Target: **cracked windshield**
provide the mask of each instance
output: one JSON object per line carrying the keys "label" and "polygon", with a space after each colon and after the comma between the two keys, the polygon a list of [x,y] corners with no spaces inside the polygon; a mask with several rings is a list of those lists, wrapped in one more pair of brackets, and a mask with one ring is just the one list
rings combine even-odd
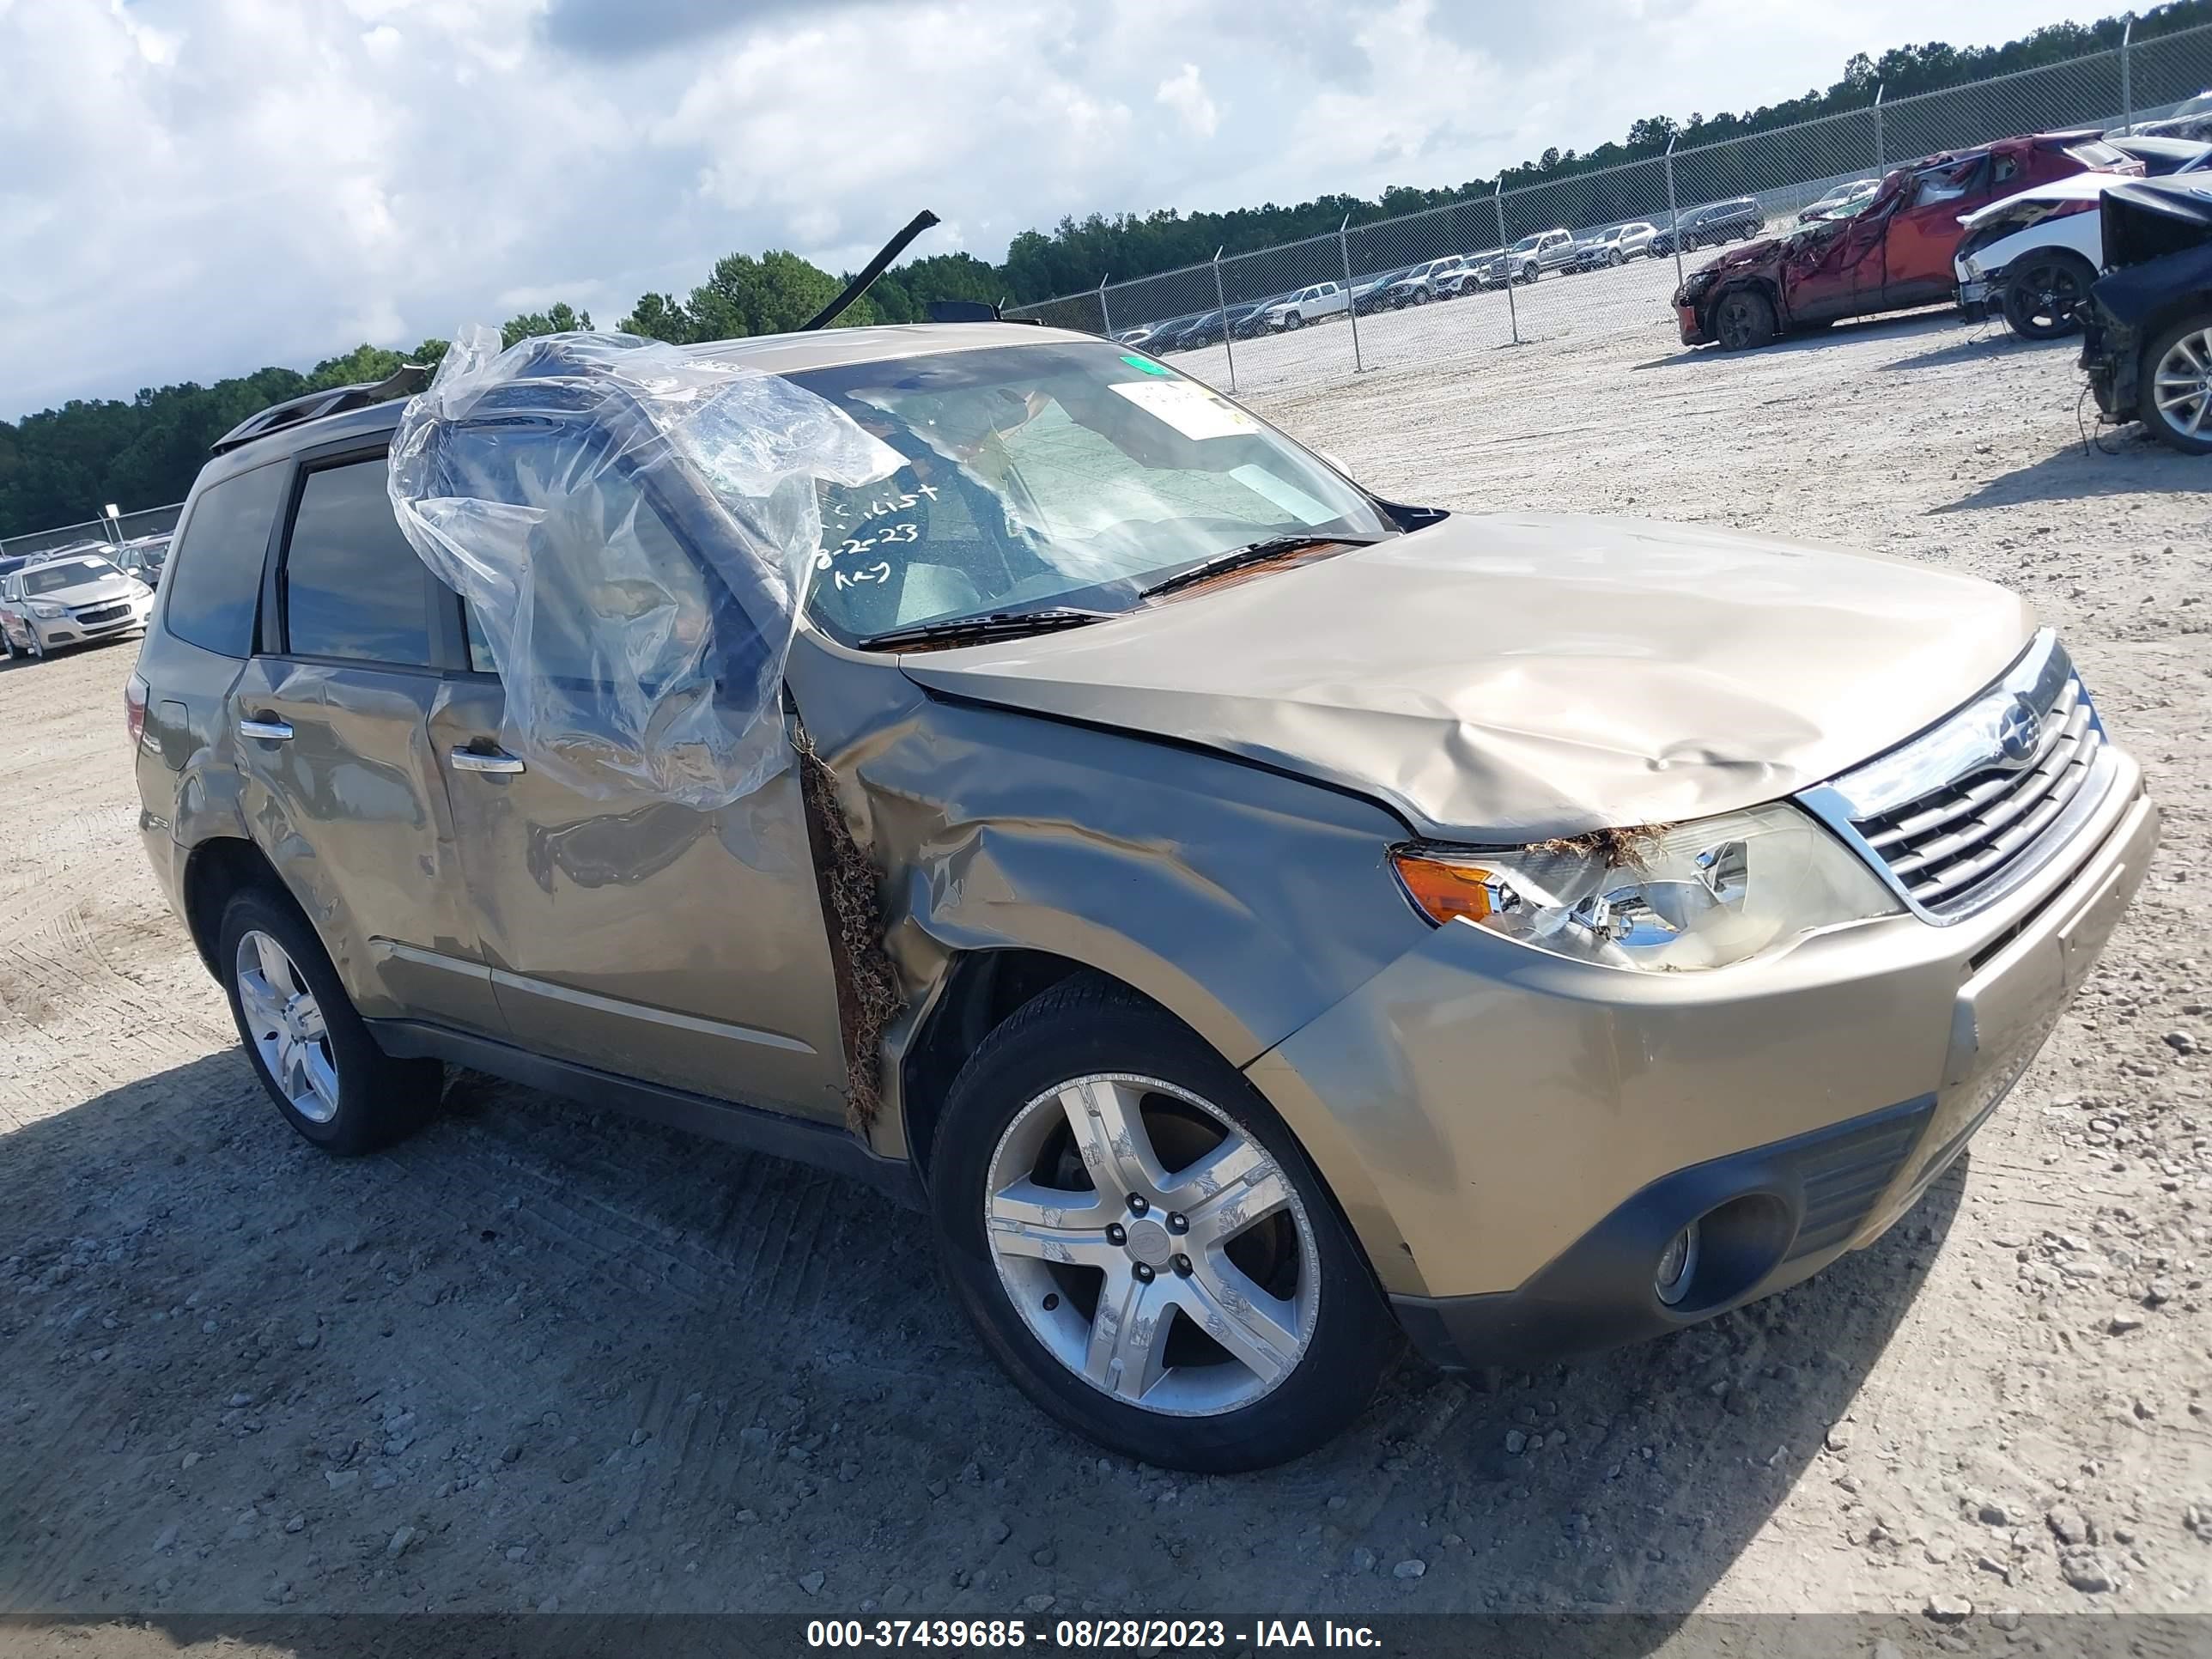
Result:
{"label": "cracked windshield", "polygon": [[1039,343],[952,352],[799,373],[789,377],[831,400],[904,458],[891,477],[856,489],[822,484],[823,538],[809,605],[817,623],[852,640],[931,622],[1060,606],[1127,610],[1146,586],[1255,542],[1287,535],[1382,536],[1392,528],[1367,497],[1330,469],[1207,387],[1109,345]]}

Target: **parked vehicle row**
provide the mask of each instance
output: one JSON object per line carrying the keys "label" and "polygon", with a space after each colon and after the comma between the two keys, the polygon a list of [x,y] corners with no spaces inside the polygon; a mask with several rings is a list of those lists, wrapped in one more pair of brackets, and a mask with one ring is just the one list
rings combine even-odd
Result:
{"label": "parked vehicle row", "polygon": [[1688,276],[1674,296],[1680,332],[1685,345],[1717,343],[1727,350],[1758,347],[1792,331],[1853,317],[1941,303],[1954,295],[1962,216],[2032,187],[2088,171],[2141,176],[2145,163],[2087,131],[2030,135],[1923,157],[1887,173],[1877,191],[1856,213],[1807,222],[1784,237],[1763,240],[1733,251]]}

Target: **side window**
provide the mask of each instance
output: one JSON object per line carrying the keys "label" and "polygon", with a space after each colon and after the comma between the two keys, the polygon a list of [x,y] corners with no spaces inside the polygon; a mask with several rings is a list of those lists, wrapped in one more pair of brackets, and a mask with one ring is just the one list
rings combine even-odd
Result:
{"label": "side window", "polygon": [[289,476],[287,467],[274,463],[215,484],[201,491],[177,544],[165,590],[164,625],[169,633],[202,647],[238,659],[251,656],[267,544]]}
{"label": "side window", "polygon": [[381,457],[313,471],[305,480],[284,560],[282,582],[287,648],[293,653],[419,666],[431,664],[427,571],[400,531],[386,491],[386,463]]}
{"label": "side window", "polygon": [[2016,158],[2009,155],[2002,155],[1995,158],[1992,178],[1995,183],[2002,185],[2013,178],[2018,173],[2018,163]]}

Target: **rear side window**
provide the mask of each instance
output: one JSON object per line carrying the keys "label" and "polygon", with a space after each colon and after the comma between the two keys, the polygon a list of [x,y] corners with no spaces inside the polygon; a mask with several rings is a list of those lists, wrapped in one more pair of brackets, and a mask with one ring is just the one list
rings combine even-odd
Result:
{"label": "rear side window", "polygon": [[280,508],[289,472],[282,465],[269,465],[210,486],[200,494],[170,562],[164,623],[169,632],[197,646],[238,659],[251,655],[268,540]]}
{"label": "rear side window", "polygon": [[283,578],[287,648],[295,654],[421,666],[432,663],[427,571],[399,530],[386,490],[386,462],[382,457],[311,472],[305,480],[285,558]]}

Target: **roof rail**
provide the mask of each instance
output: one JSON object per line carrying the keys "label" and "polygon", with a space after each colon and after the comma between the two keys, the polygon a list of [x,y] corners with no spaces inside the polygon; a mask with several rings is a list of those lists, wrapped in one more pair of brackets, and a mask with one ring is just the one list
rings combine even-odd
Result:
{"label": "roof rail", "polygon": [[269,406],[242,422],[210,447],[210,453],[219,456],[274,431],[328,416],[414,394],[428,384],[432,371],[428,366],[408,362],[383,381],[326,388]]}

